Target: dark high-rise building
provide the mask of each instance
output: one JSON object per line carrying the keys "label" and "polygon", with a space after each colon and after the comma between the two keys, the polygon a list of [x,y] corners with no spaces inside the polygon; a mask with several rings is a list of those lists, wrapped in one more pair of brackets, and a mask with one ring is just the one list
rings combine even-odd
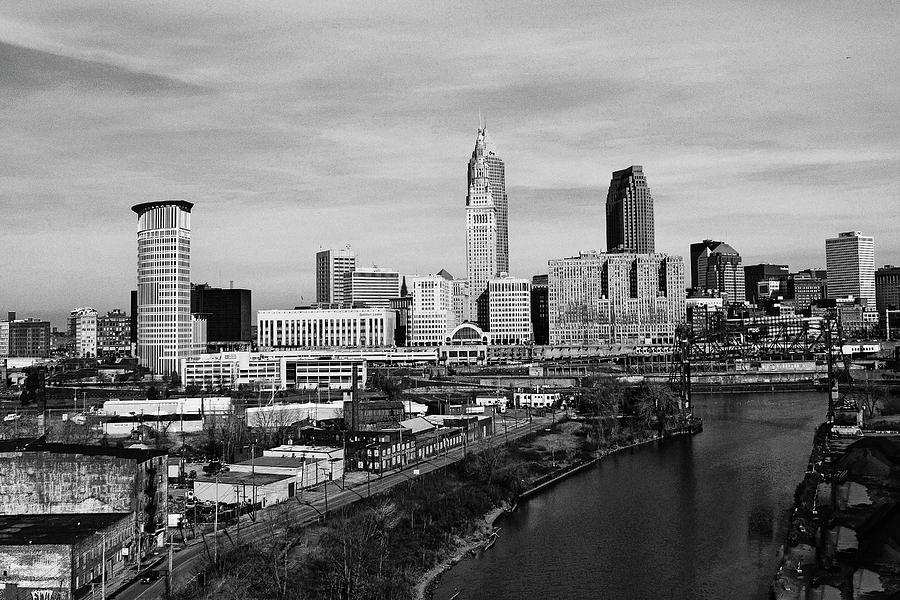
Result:
{"label": "dark high-rise building", "polygon": [[634,165],[626,169],[613,172],[608,192],[606,207],[607,247],[609,252],[655,253],[655,233],[653,200],[640,165]]}
{"label": "dark high-rise building", "polygon": [[137,290],[132,290],[130,297],[130,324],[131,328],[130,335],[130,342],[136,345],[137,339],[137,306],[138,308]]}
{"label": "dark high-rise building", "polygon": [[208,315],[207,320],[207,342],[252,342],[251,319],[251,291],[247,289],[223,288],[217,288],[211,287],[207,284],[191,284],[191,313],[200,313]]}
{"label": "dark high-rise building", "polygon": [[545,345],[549,344],[549,300],[548,275],[536,275],[532,277],[531,296],[531,315],[533,335],[533,340],[536,345]]}
{"label": "dark high-rise building", "polygon": [[787,265],[760,263],[755,265],[749,265],[744,267],[744,278],[747,300],[754,304],[759,304],[758,283],[765,281],[776,281],[783,282],[786,287],[788,283],[789,269]]}
{"label": "dark high-rise building", "polygon": [[887,265],[875,271],[876,308],[882,320],[886,310],[900,310],[900,267]]}
{"label": "dark high-rise building", "polygon": [[726,242],[708,240],[690,245],[691,266],[691,288],[697,290],[713,290],[723,297],[727,298],[729,303],[740,303],[746,299],[744,271],[741,265],[741,255]]}
{"label": "dark high-rise building", "polygon": [[826,297],[825,290],[825,281],[814,276],[809,271],[792,274],[788,279],[786,298],[793,300],[796,309],[805,310],[817,302]]}

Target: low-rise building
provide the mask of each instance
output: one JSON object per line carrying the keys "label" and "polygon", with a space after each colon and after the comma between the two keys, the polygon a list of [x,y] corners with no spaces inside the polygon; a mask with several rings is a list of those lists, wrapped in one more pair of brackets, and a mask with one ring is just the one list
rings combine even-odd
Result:
{"label": "low-rise building", "polygon": [[[388,308],[390,298],[385,298],[385,308],[311,309],[277,310],[262,310],[257,313],[257,326],[258,344],[261,350],[349,347],[388,347],[394,345],[394,334],[396,326],[396,313]],[[390,297],[397,297],[399,290],[399,282],[397,288]]]}
{"label": "low-rise building", "polygon": [[513,404],[517,407],[544,408],[550,408],[555,406],[560,402],[561,396],[559,392],[514,392]]}
{"label": "low-rise building", "polygon": [[338,456],[335,452],[331,457],[315,456],[311,452],[300,456],[285,456],[267,455],[229,465],[230,472],[236,472],[279,475],[292,475],[296,477],[300,487],[305,488],[313,486],[325,481],[339,479],[343,476],[344,468],[343,451]]}
{"label": "low-rise building", "polygon": [[239,504],[257,502],[262,508],[293,498],[301,487],[298,474],[285,474],[255,473],[243,471],[226,471],[214,476],[201,476],[194,480],[193,487],[194,496],[199,501],[226,504]]}
{"label": "low-rise building", "polygon": [[76,513],[70,514],[0,515],[0,592],[5,599],[71,600],[84,594],[91,584],[100,584],[104,573],[107,581],[122,571],[126,560],[133,552],[134,531],[132,515],[125,513]]}

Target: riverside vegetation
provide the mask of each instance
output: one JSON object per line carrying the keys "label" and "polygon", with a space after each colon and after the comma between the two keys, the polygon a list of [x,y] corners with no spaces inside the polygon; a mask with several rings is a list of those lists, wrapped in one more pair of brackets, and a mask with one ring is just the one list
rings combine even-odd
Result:
{"label": "riverside vegetation", "polygon": [[461,548],[485,533],[485,514],[514,504],[520,495],[535,485],[617,448],[652,438],[683,425],[674,390],[666,386],[625,387],[612,380],[602,380],[581,391],[576,398],[579,416],[573,420],[563,416],[548,430],[538,431],[504,446],[502,426],[498,431],[492,446],[442,470],[429,473],[385,493],[330,514],[325,523],[305,528],[291,528],[287,522],[279,524],[276,512],[271,513],[272,534],[264,544],[236,547],[220,554],[218,567],[207,566],[207,575],[173,594],[178,599],[198,598],[371,600],[412,598],[423,573],[458,553]]}

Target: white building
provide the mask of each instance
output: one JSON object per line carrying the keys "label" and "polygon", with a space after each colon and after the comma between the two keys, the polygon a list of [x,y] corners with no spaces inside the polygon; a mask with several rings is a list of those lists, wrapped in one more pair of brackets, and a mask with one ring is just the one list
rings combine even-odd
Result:
{"label": "white building", "polygon": [[531,306],[531,283],[529,279],[516,278],[505,276],[489,280],[487,288],[488,293],[487,300],[488,317],[487,322],[493,344],[502,345],[511,345],[526,344],[532,341]]}
{"label": "white building", "polygon": [[102,414],[106,416],[119,416],[144,415],[150,416],[161,415],[182,415],[193,414],[197,415],[226,414],[232,412],[232,401],[230,397],[220,396],[211,396],[208,397],[172,398],[152,400],[108,400],[103,403]]}
{"label": "white building", "polygon": [[75,335],[75,342],[76,356],[83,358],[93,358],[98,356],[98,312],[94,309],[90,307],[81,307],[70,312],[70,323]]}
{"label": "white building", "polygon": [[508,400],[505,396],[477,396],[475,399],[475,405],[479,407],[493,407],[498,412],[506,412]]}
{"label": "white building", "polygon": [[549,260],[548,289],[550,345],[632,344],[637,345],[674,343],[676,326],[686,319],[684,263],[682,257],[660,254],[600,253],[588,250],[575,257]]}
{"label": "white building", "polygon": [[840,232],[837,238],[826,239],[826,250],[827,288],[828,298],[836,299],[852,296],[871,306],[875,306],[875,262],[874,237],[864,236],[858,231]]}
{"label": "white building", "polygon": [[515,392],[513,401],[515,407],[550,408],[560,401],[561,396],[560,393],[521,392]]}
{"label": "white building", "polygon": [[182,361],[181,376],[183,385],[193,385],[209,389],[221,387],[234,388],[243,385],[263,389],[352,389],[353,366],[357,368],[358,385],[363,388],[367,380],[366,361],[360,357],[310,356],[302,352],[283,351],[279,352],[222,352],[218,354],[204,354]]}
{"label": "white building", "polygon": [[352,308],[356,306],[365,306],[377,308],[389,308],[391,299],[399,297],[401,284],[399,272],[390,270],[377,268],[357,268],[346,273],[344,282],[343,305],[348,308]]}
{"label": "white building", "polygon": [[239,473],[282,475],[289,475],[295,477],[301,488],[306,488],[314,486],[325,481],[339,479],[343,476],[344,468],[343,450],[328,456],[314,456],[310,454],[299,456],[294,456],[287,454],[267,453],[254,459],[228,465],[230,472]]}
{"label": "white building", "polygon": [[194,480],[193,489],[195,498],[199,501],[226,504],[241,504],[255,501],[264,507],[282,502],[294,497],[301,487],[299,475],[293,474],[253,473],[241,471],[228,471],[219,473],[216,477],[202,476]]}
{"label": "white building", "polygon": [[337,250],[322,250],[316,253],[316,302],[323,304],[342,304],[344,300],[344,289],[345,275],[356,268],[356,254],[348,247]]}
{"label": "white building", "polygon": [[178,200],[142,203],[131,208],[138,216],[137,325],[137,352],[140,365],[165,376],[178,369],[179,361],[195,353],[190,308],[190,252],[192,203]]}
{"label": "white building", "polygon": [[453,309],[457,324],[474,320],[474,316],[472,312],[473,302],[471,296],[467,279],[455,279],[452,281],[453,289]]}
{"label": "white building", "polygon": [[316,422],[327,420],[344,419],[344,405],[342,401],[332,403],[300,403],[280,404],[269,406],[246,408],[246,421],[248,426],[264,429],[276,429],[290,425],[294,423],[305,421]]}
{"label": "white building", "polygon": [[414,276],[407,280],[413,300],[409,320],[409,330],[407,336],[407,346],[438,346],[443,343],[446,336],[456,325],[453,307],[453,288],[452,281],[440,275]]}
{"label": "white building", "polygon": [[354,309],[320,309],[264,310],[257,313],[258,345],[262,350],[283,349],[354,347],[381,347],[393,345],[396,322],[396,312],[390,309],[378,308],[358,308]]}

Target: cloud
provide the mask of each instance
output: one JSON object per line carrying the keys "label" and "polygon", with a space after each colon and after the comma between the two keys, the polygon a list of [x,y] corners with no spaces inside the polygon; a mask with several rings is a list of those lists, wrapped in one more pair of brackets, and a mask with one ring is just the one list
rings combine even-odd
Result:
{"label": "cloud", "polygon": [[63,311],[75,297],[83,304],[117,306],[134,281],[133,203],[179,196],[195,201],[194,278],[251,287],[256,307],[291,306],[313,294],[312,258],[317,247],[352,244],[366,261],[411,272],[464,271],[465,172],[480,109],[507,168],[512,270],[521,276],[545,271],[547,259],[604,246],[604,201],[611,170],[642,163],[656,201],[657,248],[682,255],[697,238],[725,237],[750,261],[823,262],[823,239],[839,230],[860,229],[877,236],[879,262],[897,262],[900,246],[890,226],[898,217],[897,163],[900,158],[900,80],[893,76],[899,44],[891,26],[900,16],[896,3],[875,3],[867,13],[842,5],[729,5],[705,3],[615,5],[500,2],[440,6],[415,3],[364,6],[322,2],[110,3],[90,0],[63,7],[31,0],[8,0],[0,10],[0,204],[5,216],[0,252],[8,264],[0,291],[0,306]]}

